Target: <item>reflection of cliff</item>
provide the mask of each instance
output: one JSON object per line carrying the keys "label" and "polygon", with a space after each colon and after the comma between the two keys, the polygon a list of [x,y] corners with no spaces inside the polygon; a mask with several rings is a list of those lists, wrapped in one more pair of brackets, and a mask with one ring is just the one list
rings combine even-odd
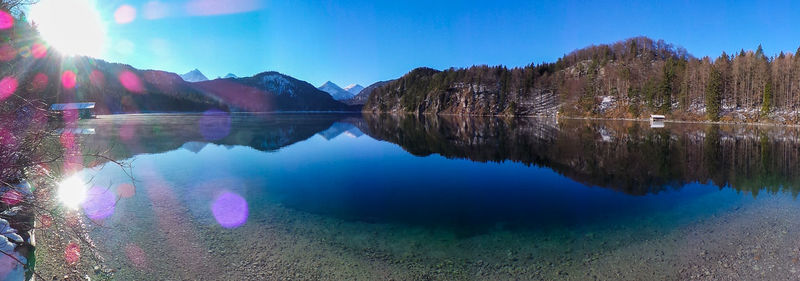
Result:
{"label": "reflection of cliff", "polygon": [[[319,114],[298,116],[294,115],[269,114],[265,115],[232,115],[228,124],[225,116],[215,116],[210,123],[223,125],[202,127],[203,115],[166,117],[158,115],[124,116],[113,116],[106,119],[89,120],[80,126],[93,127],[97,134],[80,136],[84,153],[102,152],[117,160],[127,159],[138,154],[165,152],[181,148],[196,152],[202,149],[207,142],[224,145],[239,145],[248,146],[261,151],[273,151],[306,139],[321,131],[326,130],[337,121],[346,117],[346,115],[331,115]],[[217,140],[207,138],[214,135],[225,136]],[[217,131],[208,134],[208,129]]]}
{"label": "reflection of cliff", "polygon": [[578,120],[568,120],[540,119],[468,118],[452,116],[432,117],[427,116],[365,115],[365,122],[356,125],[371,137],[396,143],[414,155],[439,154],[449,158],[463,158],[475,161],[511,161],[548,167],[573,179],[591,185],[610,188],[631,194],[641,195],[679,187],[692,182],[712,182],[719,186],[728,186],[749,192],[790,190],[796,195],[800,182],[800,171],[797,164],[800,159],[800,131],[794,129],[747,126],[714,126],[683,124],[670,124],[665,128],[651,129],[646,122],[598,122]]}

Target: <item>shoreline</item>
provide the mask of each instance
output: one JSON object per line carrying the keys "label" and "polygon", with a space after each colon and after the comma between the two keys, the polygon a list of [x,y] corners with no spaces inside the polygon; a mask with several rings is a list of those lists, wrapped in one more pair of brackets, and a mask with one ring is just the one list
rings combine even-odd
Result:
{"label": "shoreline", "polygon": [[[442,114],[424,113],[418,114],[411,112],[373,112],[365,111],[361,114],[370,114],[407,115],[445,116],[468,117],[487,117],[510,118],[539,118],[537,119],[549,118],[571,120],[585,120],[608,121],[621,121],[644,122],[650,122],[650,119],[646,118],[629,118],[607,117],[592,117],[570,116],[563,116],[559,114],[558,116],[550,115],[503,115],[481,114]],[[762,126],[785,127],[790,127],[795,128],[800,127],[800,124],[788,124],[764,122],[739,122],[717,121],[701,121],[674,119],[667,119],[660,122],[668,123],[689,124],[727,125],[747,125]]]}
{"label": "shoreline", "polygon": [[[550,118],[570,120],[622,121],[641,122],[650,122],[649,118],[629,118],[607,117],[596,117],[537,115],[505,115],[483,114],[447,114],[441,113],[437,114],[431,113],[424,113],[418,114],[411,112],[382,112],[360,111],[270,111],[266,112],[226,112],[232,115],[277,115],[284,114],[289,115],[302,114],[325,115],[323,114],[344,115],[362,115],[366,114],[377,115],[387,114],[388,115],[414,115],[437,116],[474,117],[520,118],[535,118],[539,119]],[[660,122],[668,123],[685,124],[731,125],[747,125],[760,126],[787,127],[798,128],[800,124],[789,124],[766,122],[740,122],[718,121],[702,121],[675,119],[667,119]],[[205,112],[147,112],[145,113],[129,113],[107,114],[97,115],[95,119],[103,119],[112,116],[143,116],[162,115],[166,116],[179,115],[203,115]]]}

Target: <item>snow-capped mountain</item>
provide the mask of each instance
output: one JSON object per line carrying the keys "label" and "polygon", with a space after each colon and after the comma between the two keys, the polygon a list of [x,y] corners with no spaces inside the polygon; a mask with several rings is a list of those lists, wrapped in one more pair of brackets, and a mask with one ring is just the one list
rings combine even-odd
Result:
{"label": "snow-capped mountain", "polygon": [[364,87],[358,84],[352,84],[350,85],[343,88],[343,89],[349,92],[354,95],[356,95],[360,93],[364,88]]}
{"label": "snow-capped mountain", "polygon": [[386,81],[377,82],[367,87],[362,90],[358,94],[354,96],[350,99],[343,101],[347,104],[352,105],[361,105],[365,104],[370,95],[372,91],[395,80],[390,80]]}
{"label": "snow-capped mountain", "polygon": [[238,76],[236,76],[236,75],[232,73],[229,73],[222,78],[238,78]]}
{"label": "snow-capped mountain", "polygon": [[195,69],[191,71],[180,76],[184,81],[189,82],[196,82],[207,81],[208,79],[204,74],[197,69]]}
{"label": "snow-capped mountain", "polygon": [[354,94],[343,89],[334,83],[329,81],[317,88],[329,94],[336,100],[345,100],[350,98],[354,96]]}
{"label": "snow-capped mountain", "polygon": [[344,111],[349,110],[348,106],[335,100],[327,93],[304,81],[298,80],[290,76],[272,71],[267,71],[251,77],[220,79],[195,83],[191,83],[193,87],[206,95],[222,101],[228,105],[231,110],[238,111],[268,112],[273,111]]}

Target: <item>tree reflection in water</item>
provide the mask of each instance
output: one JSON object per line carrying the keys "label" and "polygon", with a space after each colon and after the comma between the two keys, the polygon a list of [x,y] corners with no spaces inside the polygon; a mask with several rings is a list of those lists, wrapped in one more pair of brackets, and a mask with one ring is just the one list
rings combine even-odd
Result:
{"label": "tree reflection in water", "polygon": [[689,183],[707,183],[751,193],[755,196],[760,192],[791,192],[795,197],[800,190],[798,162],[800,158],[800,130],[795,127],[778,127],[774,126],[689,124],[667,123],[664,128],[650,128],[650,123],[625,121],[557,120],[550,118],[519,118],[389,115],[372,115],[366,114],[362,122],[354,122],[359,128],[373,138],[398,144],[410,153],[420,156],[439,154],[449,158],[461,158],[484,162],[490,161],[497,162],[510,161],[550,168],[572,179],[588,185],[609,188],[635,195],[643,195],[681,187]]}

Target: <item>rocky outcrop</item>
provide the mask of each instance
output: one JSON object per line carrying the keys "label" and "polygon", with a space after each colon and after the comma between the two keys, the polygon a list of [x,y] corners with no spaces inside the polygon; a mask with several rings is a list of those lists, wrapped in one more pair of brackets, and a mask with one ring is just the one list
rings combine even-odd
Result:
{"label": "rocky outcrop", "polygon": [[554,115],[558,108],[558,99],[554,90],[547,88],[527,88],[517,87],[509,81],[510,70],[506,70],[498,72],[487,67],[486,69],[468,70],[453,70],[439,71],[428,68],[418,68],[398,79],[387,83],[373,91],[367,100],[363,110],[369,112],[404,112],[434,114],[476,115],[515,115],[520,116],[543,115]]}

